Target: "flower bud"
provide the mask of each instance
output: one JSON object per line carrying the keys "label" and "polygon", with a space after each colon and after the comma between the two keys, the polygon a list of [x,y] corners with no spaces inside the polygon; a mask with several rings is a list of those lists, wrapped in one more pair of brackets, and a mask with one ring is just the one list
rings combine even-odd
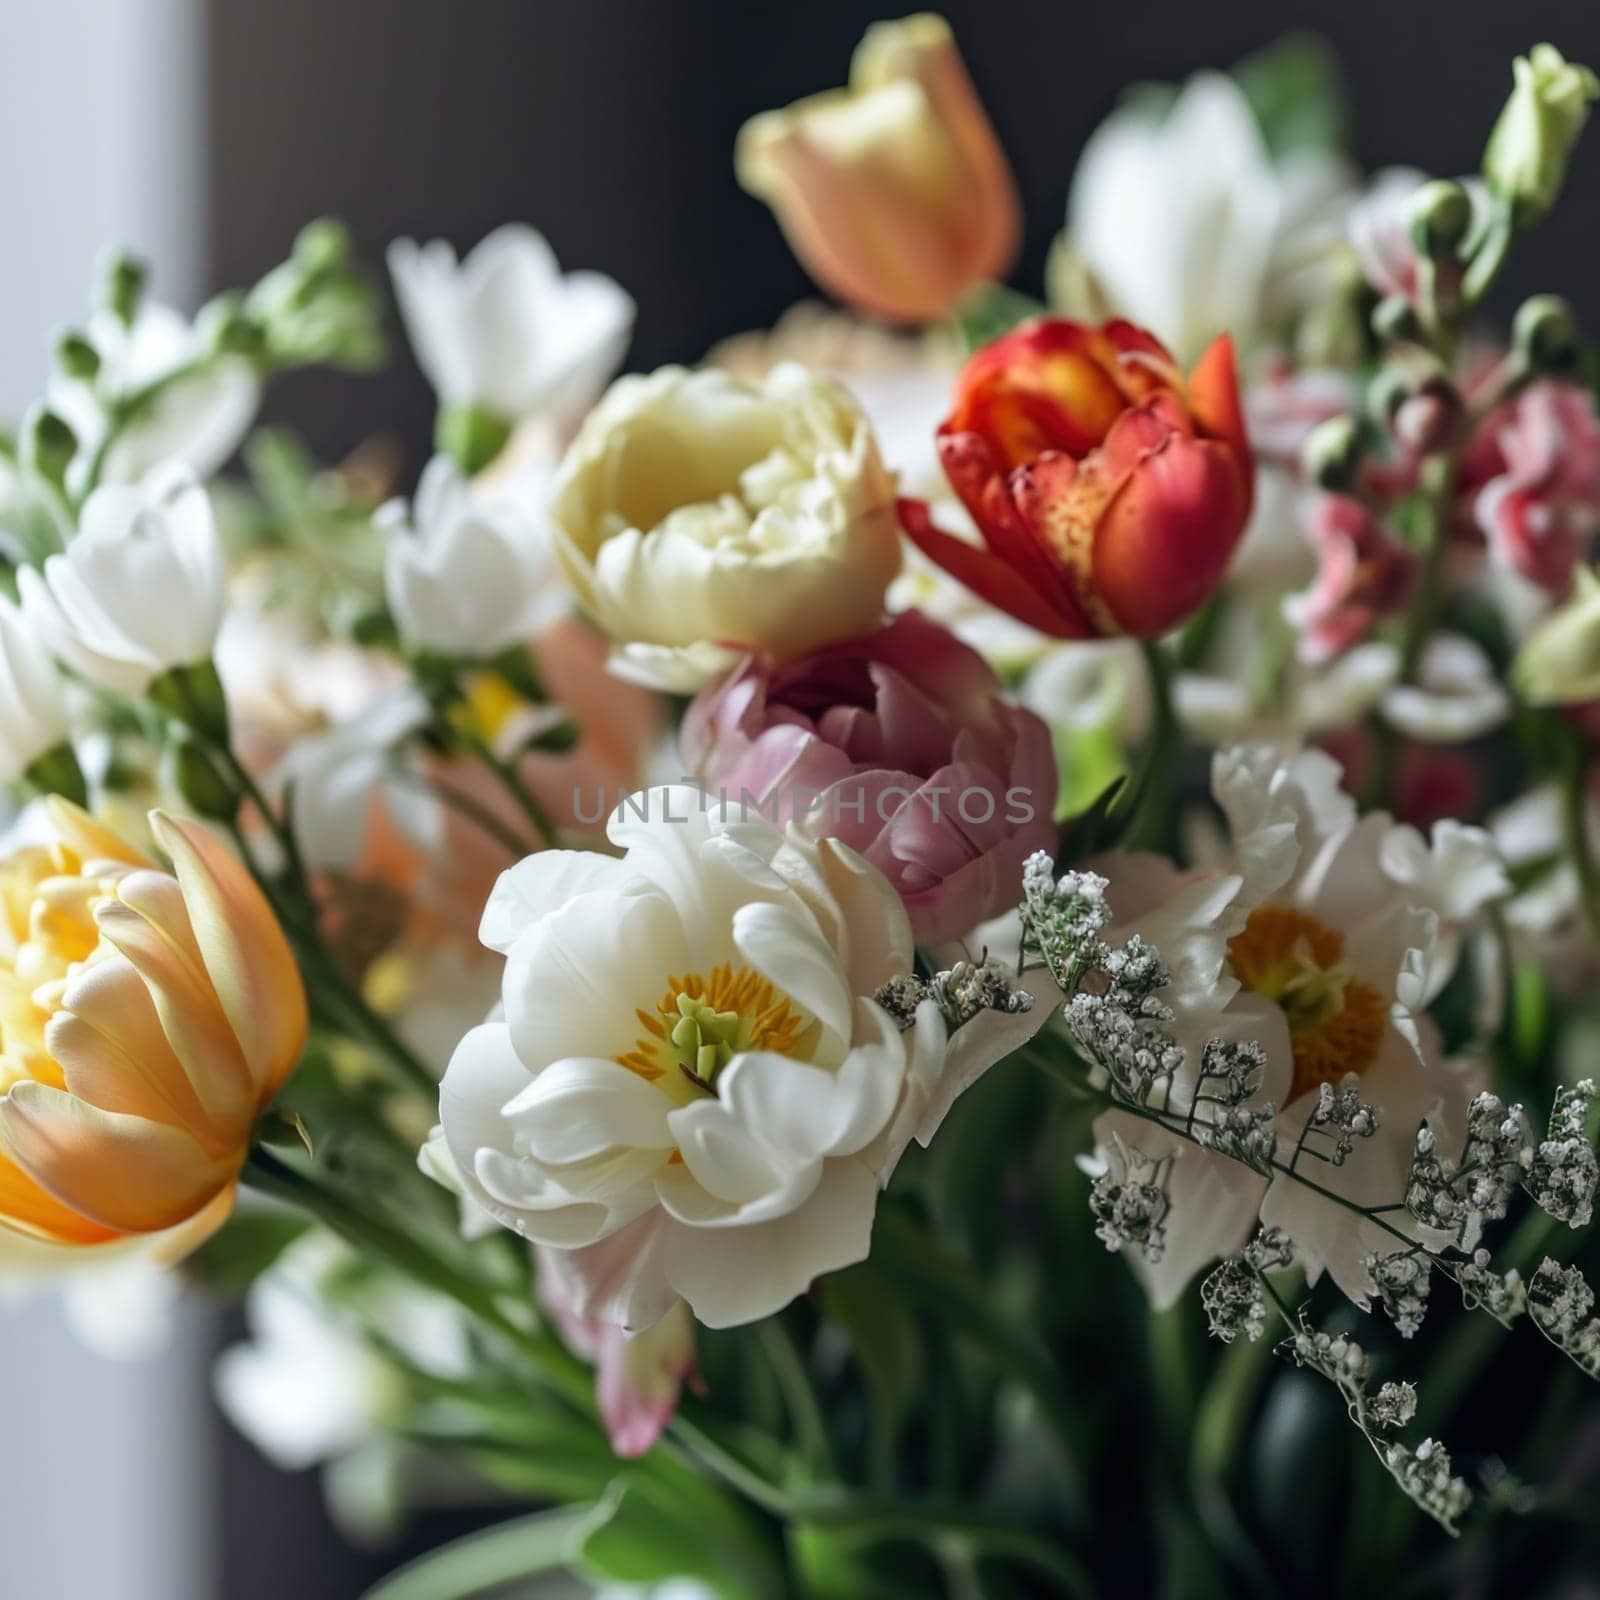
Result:
{"label": "flower bud", "polygon": [[98,374],[101,364],[100,355],[84,335],[75,331],[69,331],[61,336],[56,346],[56,364],[68,378],[85,382],[92,382]]}
{"label": "flower bud", "polygon": [[1372,313],[1371,324],[1374,335],[1384,343],[1413,343],[1421,336],[1421,324],[1416,308],[1404,295],[1390,295],[1379,301]]}
{"label": "flower bud", "polygon": [[1514,685],[1530,704],[1549,706],[1573,705],[1600,698],[1600,574],[1588,569],[1579,569],[1571,598],[1543,619],[1530,633],[1515,658],[1512,675]]}
{"label": "flower bud", "polygon": [[1409,217],[1411,240],[1419,254],[1438,260],[1454,256],[1473,224],[1473,209],[1470,197],[1461,184],[1450,180],[1434,180],[1423,185],[1412,199]]}
{"label": "flower bud", "polygon": [[1569,372],[1581,353],[1581,336],[1572,310],[1565,300],[1556,295],[1539,295],[1530,298],[1520,306],[1513,321],[1512,338],[1513,348],[1533,374]]}
{"label": "flower bud", "polygon": [[64,483],[67,470],[78,448],[77,438],[69,424],[56,412],[41,404],[31,407],[24,419],[21,444],[22,460],[42,479],[58,487]]}
{"label": "flower bud", "polygon": [[817,282],[856,307],[900,322],[933,322],[948,314],[971,287],[1008,271],[1020,241],[1020,206],[1008,166],[944,20],[931,14],[870,27],[852,59],[849,86],[752,119],[738,135],[734,161],[741,186],[772,206],[796,254]]}
{"label": "flower bud", "polygon": [[350,261],[352,253],[350,235],[344,224],[335,218],[323,217],[306,224],[297,235],[291,249],[291,259],[309,276],[340,269]]}
{"label": "flower bud", "polygon": [[78,805],[87,804],[87,784],[71,745],[63,741],[45,752],[28,764],[20,776],[39,795],[59,795]]}
{"label": "flower bud", "polygon": [[1482,161],[1483,174],[1492,192],[1513,207],[1517,224],[1524,228],[1540,221],[1557,199],[1564,181],[1571,151],[1589,116],[1589,106],[1600,92],[1600,84],[1589,67],[1567,62],[1555,47],[1547,43],[1535,46],[1528,56],[1514,60],[1514,88],[1492,131]]}
{"label": "flower bud", "polygon": [[441,407],[436,418],[434,441],[436,450],[454,461],[463,473],[469,476],[475,475],[495,460],[510,439],[513,430],[511,421],[478,406],[462,405]]}
{"label": "flower bud", "polygon": [[1328,419],[1313,429],[1302,448],[1302,464],[1307,476],[1320,487],[1332,491],[1347,490],[1353,482],[1363,454],[1357,422],[1353,417],[1346,415]]}
{"label": "flower bud", "polygon": [[131,327],[137,314],[148,279],[148,265],[134,256],[112,255],[103,261],[96,302],[126,327]]}

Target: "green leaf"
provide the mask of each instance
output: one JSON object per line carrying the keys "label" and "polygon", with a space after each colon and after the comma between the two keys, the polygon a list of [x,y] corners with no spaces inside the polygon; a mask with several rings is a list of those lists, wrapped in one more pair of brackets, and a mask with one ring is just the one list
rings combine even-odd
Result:
{"label": "green leaf", "polygon": [[1294,155],[1339,153],[1346,147],[1348,116],[1336,55],[1324,39],[1307,32],[1293,32],[1242,60],[1231,74],[1256,115],[1269,151],[1277,162]]}
{"label": "green leaf", "polygon": [[401,1568],[367,1591],[362,1600],[468,1600],[511,1582],[566,1568],[592,1510],[581,1506],[547,1510],[490,1528],[443,1546]]}
{"label": "green leaf", "polygon": [[870,1408],[870,1470],[875,1482],[890,1482],[900,1433],[916,1404],[926,1376],[926,1355],[917,1321],[906,1302],[867,1264],[827,1276],[819,1290],[824,1315],[845,1331],[860,1369]]}
{"label": "green leaf", "polygon": [[964,351],[969,354],[1001,337],[1026,320],[1043,312],[1044,308],[1040,303],[1003,285],[990,283],[980,286],[969,293],[954,314],[956,331]]}
{"label": "green leaf", "polygon": [[183,1274],[205,1291],[225,1299],[236,1299],[312,1224],[304,1215],[278,1208],[253,1207],[236,1210],[223,1227],[185,1261]]}
{"label": "green leaf", "polygon": [[673,1578],[695,1578],[726,1600],[757,1600],[785,1592],[783,1574],[769,1549],[755,1539],[743,1513],[716,1491],[694,1492],[702,1486],[692,1478],[668,1487],[641,1474],[620,1475],[584,1520],[574,1552],[588,1574],[616,1583],[649,1584]]}

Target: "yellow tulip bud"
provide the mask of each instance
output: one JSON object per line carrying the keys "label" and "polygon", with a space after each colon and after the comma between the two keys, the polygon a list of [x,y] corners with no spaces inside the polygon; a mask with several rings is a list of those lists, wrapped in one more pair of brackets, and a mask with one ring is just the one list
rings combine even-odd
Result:
{"label": "yellow tulip bud", "polygon": [[1513,667],[1513,682],[1526,700],[1535,705],[1557,706],[1579,704],[1600,698],[1600,573],[1580,569],[1572,597],[1535,627],[1520,649]]}
{"label": "yellow tulip bud", "polygon": [[144,1237],[177,1254],[197,1244],[226,1218],[256,1120],[298,1063],[307,1032],[307,1001],[294,957],[265,897],[239,862],[201,824],[152,812],[151,830],[173,865],[168,872],[58,795],[48,802],[54,843],[24,847],[0,862],[0,1226],[64,1247],[108,1246]]}
{"label": "yellow tulip bud", "polygon": [[772,206],[800,261],[820,284],[861,309],[903,322],[933,322],[947,315],[971,287],[1009,271],[1020,241],[1020,206],[1009,168],[944,20],[921,15],[870,27],[852,59],[849,88],[814,96],[747,122],[737,140],[735,159],[739,183]]}

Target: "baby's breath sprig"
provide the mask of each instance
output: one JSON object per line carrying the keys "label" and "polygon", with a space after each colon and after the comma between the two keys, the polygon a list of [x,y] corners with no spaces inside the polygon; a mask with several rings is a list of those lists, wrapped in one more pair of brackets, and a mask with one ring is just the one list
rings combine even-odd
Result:
{"label": "baby's breath sprig", "polygon": [[1576,1267],[1564,1267],[1547,1257],[1528,1284],[1527,1303],[1532,1320],[1542,1333],[1590,1377],[1600,1382],[1600,1319],[1592,1315],[1596,1295]]}

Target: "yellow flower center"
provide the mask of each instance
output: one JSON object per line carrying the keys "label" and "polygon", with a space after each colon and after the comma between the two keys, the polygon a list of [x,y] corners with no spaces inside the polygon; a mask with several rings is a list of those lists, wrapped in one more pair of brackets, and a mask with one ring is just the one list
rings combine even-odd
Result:
{"label": "yellow flower center", "polygon": [[720,963],[706,975],[672,976],[654,1011],[636,1010],[642,1032],[633,1048],[615,1060],[685,1104],[699,1094],[714,1093],[717,1076],[735,1054],[749,1049],[794,1054],[816,1027],[796,1013],[789,999],[768,980],[749,968]]}
{"label": "yellow flower center", "polygon": [[1228,943],[1234,974],[1245,988],[1279,1005],[1289,1025],[1294,1069],[1289,1101],[1325,1083],[1337,1083],[1348,1073],[1363,1074],[1376,1058],[1389,1010],[1380,992],[1358,979],[1343,961],[1344,935],[1299,910],[1267,904],[1253,911],[1244,929]]}
{"label": "yellow flower center", "polygon": [[115,880],[83,876],[67,853],[29,845],[0,861],[0,1095],[24,1079],[64,1088],[62,1071],[45,1049],[44,1027],[60,1005],[69,979],[83,964],[97,958],[103,947],[94,920],[94,907],[115,893]]}

